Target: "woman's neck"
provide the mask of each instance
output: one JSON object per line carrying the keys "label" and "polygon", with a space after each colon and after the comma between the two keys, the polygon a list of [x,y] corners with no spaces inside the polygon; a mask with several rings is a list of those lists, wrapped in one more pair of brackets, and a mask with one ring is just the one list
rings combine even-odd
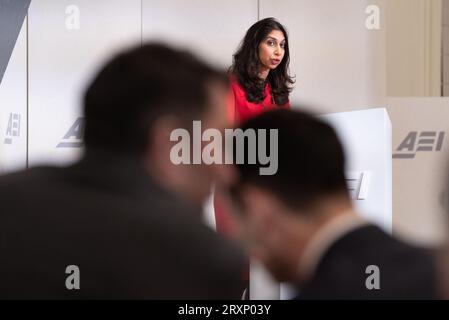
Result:
{"label": "woman's neck", "polygon": [[261,68],[259,72],[259,75],[258,75],[261,80],[265,81],[267,79],[270,69],[268,68]]}

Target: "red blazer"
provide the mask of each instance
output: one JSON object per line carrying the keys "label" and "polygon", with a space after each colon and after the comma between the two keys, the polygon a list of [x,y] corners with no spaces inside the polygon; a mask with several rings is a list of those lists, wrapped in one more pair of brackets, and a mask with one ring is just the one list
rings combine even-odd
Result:
{"label": "red blazer", "polygon": [[234,75],[230,75],[231,83],[231,88],[230,93],[228,99],[228,116],[230,121],[232,125],[237,125],[257,115],[266,111],[271,110],[278,108],[290,108],[290,104],[288,101],[285,105],[279,106],[274,103],[274,101],[271,90],[270,86],[267,82],[264,93],[265,97],[261,103],[248,102],[245,91]]}
{"label": "red blazer", "polygon": [[[227,104],[228,108],[228,119],[231,126],[237,126],[243,122],[264,112],[270,110],[277,108],[290,108],[290,103],[288,102],[282,106],[277,106],[274,102],[270,86],[267,84],[265,88],[265,99],[260,103],[254,103],[247,100],[245,91],[234,75],[230,75],[231,85],[231,89],[228,96],[228,100]],[[214,203],[216,223],[216,227],[219,232],[232,237],[235,232],[236,228],[233,223],[228,211],[218,197],[214,197]]]}

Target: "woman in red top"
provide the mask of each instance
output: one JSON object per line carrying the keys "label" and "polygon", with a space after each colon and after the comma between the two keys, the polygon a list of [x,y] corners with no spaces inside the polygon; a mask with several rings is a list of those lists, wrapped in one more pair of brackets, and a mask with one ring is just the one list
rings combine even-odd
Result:
{"label": "woman in red top", "polygon": [[[263,112],[277,108],[289,108],[289,94],[291,90],[291,86],[294,82],[288,71],[289,67],[289,50],[287,33],[284,27],[273,18],[266,18],[255,23],[248,30],[240,46],[233,56],[233,63],[229,70],[232,90],[228,100],[228,116],[231,123],[237,126],[243,122]],[[214,199],[216,226],[218,231],[231,237],[235,236],[237,228],[229,214],[224,202],[220,200],[220,192],[218,189]],[[243,286],[249,287],[249,266],[243,266]]]}
{"label": "woman in red top", "polygon": [[249,28],[240,46],[237,51],[233,56],[233,63],[230,69],[230,75],[234,99],[231,98],[229,102],[229,115],[234,124],[238,124],[264,111],[280,107],[289,107],[289,94],[291,90],[291,86],[294,82],[288,72],[289,66],[289,50],[287,33],[284,27],[277,21],[273,18],[267,18],[257,22]]}
{"label": "woman in red top", "polygon": [[[287,33],[284,27],[273,18],[266,18],[255,23],[248,30],[240,46],[233,56],[233,63],[229,70],[232,88],[228,101],[228,116],[231,123],[237,126],[241,123],[265,111],[277,108],[289,108],[289,94],[291,90],[291,86],[294,82],[288,72],[289,66],[289,50]],[[224,204],[220,201],[220,197],[215,197],[215,212],[217,231],[232,236],[235,230],[232,220],[223,208]]]}

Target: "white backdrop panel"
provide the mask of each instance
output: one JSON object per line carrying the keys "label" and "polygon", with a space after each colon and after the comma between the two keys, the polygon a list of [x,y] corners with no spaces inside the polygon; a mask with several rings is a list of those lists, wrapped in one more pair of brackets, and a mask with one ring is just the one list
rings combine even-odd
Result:
{"label": "white backdrop panel", "polygon": [[0,86],[0,173],[4,173],[22,169],[26,167],[27,129],[27,104],[27,79],[26,52],[27,48],[26,37],[26,19],[23,24]]}
{"label": "white backdrop panel", "polygon": [[62,164],[73,161],[80,151],[82,127],[81,99],[83,91],[93,73],[107,59],[117,51],[131,44],[138,45],[141,40],[141,0],[98,0],[94,1],[84,0],[36,0],[31,3],[29,11],[29,160],[30,166],[48,162]]}
{"label": "white backdrop panel", "polygon": [[257,21],[257,0],[237,0],[221,1],[199,0],[168,0],[164,1],[152,0],[143,0],[142,20],[144,40],[160,40],[189,48],[210,62],[225,67],[229,67],[232,61],[232,55],[249,27]]}
{"label": "white backdrop panel", "polygon": [[[336,112],[360,109],[364,106],[368,107],[385,105],[386,97],[386,77],[384,0],[280,0],[276,1],[268,0],[260,0],[260,19],[268,17],[275,17],[287,28],[289,35],[291,60],[290,65],[291,73],[296,76],[295,88],[292,93],[292,102],[315,106],[324,112]],[[365,22],[369,16],[366,12],[368,5],[377,5],[379,12],[380,30],[367,30]]]}
{"label": "white backdrop panel", "polygon": [[[388,232],[392,233],[392,132],[391,121],[385,108],[336,113],[322,116],[322,120],[327,120],[336,130],[345,150],[346,158],[346,179],[354,178],[359,179],[354,191],[351,195],[355,208],[361,215],[380,226]],[[352,182],[348,180],[348,187],[351,187]]]}

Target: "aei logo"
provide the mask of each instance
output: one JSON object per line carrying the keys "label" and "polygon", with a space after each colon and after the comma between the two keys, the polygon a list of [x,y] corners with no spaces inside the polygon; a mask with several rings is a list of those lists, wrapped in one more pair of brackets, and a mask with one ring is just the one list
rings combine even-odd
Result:
{"label": "aei logo", "polygon": [[83,146],[83,139],[85,122],[85,118],[79,116],[76,120],[68,130],[66,134],[64,135],[63,140],[55,147],[58,148],[78,148]]}
{"label": "aei logo", "polygon": [[20,136],[20,127],[21,115],[17,113],[10,113],[8,123],[6,128],[6,132],[4,142],[4,144],[12,144],[13,142],[13,138],[16,138]]}
{"label": "aei logo", "polygon": [[370,172],[366,171],[361,172],[350,172],[346,173],[346,180],[349,193],[351,200],[367,200],[370,184]]}
{"label": "aei logo", "polygon": [[421,132],[415,131],[411,131],[400,144],[396,149],[397,153],[392,154],[394,159],[411,159],[415,158],[416,153],[422,151],[426,152],[439,151],[442,149],[445,135],[445,132],[441,131],[425,131]]}

